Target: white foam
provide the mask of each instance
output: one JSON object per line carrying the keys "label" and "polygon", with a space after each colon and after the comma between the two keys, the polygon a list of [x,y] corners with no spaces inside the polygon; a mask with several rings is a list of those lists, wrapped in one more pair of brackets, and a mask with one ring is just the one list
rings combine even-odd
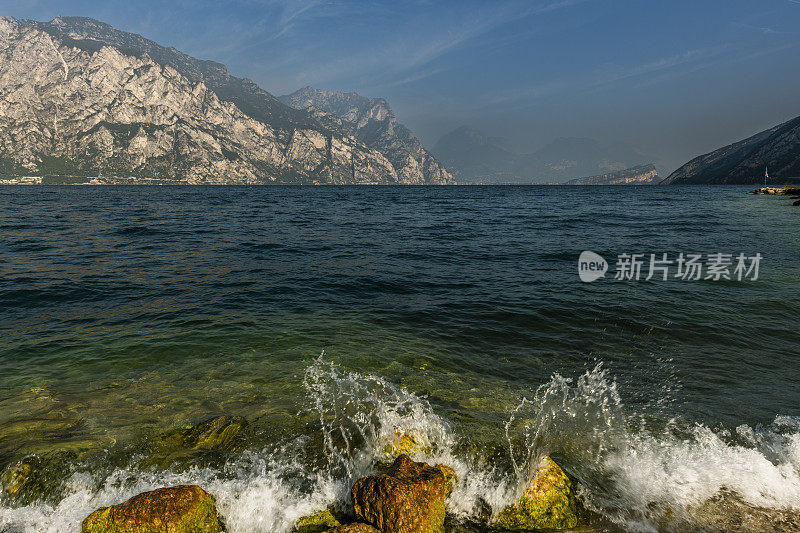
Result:
{"label": "white foam", "polygon": [[666,518],[692,522],[694,513],[702,503],[722,494],[733,493],[744,503],[757,507],[777,509],[800,509],[800,418],[778,417],[770,427],[751,428],[741,425],[733,436],[715,432],[701,424],[679,431],[671,423],[655,434],[642,429],[643,413],[626,412],[614,379],[599,365],[573,381],[555,374],[550,382],[540,387],[531,400],[525,399],[513,413],[507,425],[507,431],[522,417],[529,417],[520,431],[525,445],[515,458],[515,468],[520,479],[527,475],[536,458],[546,453],[562,457],[583,486],[581,493],[586,506],[632,531],[656,531]]}
{"label": "white foam", "polygon": [[79,532],[81,520],[98,507],[118,503],[142,491],[182,483],[197,483],[214,495],[229,532],[288,532],[297,518],[348,500],[350,488],[355,479],[374,470],[396,430],[412,433],[427,451],[415,453],[415,459],[452,466],[460,478],[448,503],[448,513],[461,518],[476,518],[488,508],[495,513],[514,500],[530,474],[532,464],[543,454],[553,454],[581,484],[580,496],[586,506],[632,531],[656,531],[667,514],[689,519],[696,506],[723,492],[733,492],[748,505],[778,509],[800,509],[800,418],[779,417],[768,427],[739,426],[733,434],[718,433],[699,425],[679,433],[669,426],[658,434],[644,432],[638,423],[641,413],[627,413],[613,378],[600,365],[573,380],[556,374],[511,412],[505,428],[511,456],[507,465],[487,465],[458,434],[455,427],[435,412],[427,400],[378,377],[348,372],[321,357],[308,368],[303,380],[308,394],[308,409],[318,420],[328,466],[311,471],[298,451],[304,441],[290,440],[281,448],[242,454],[223,469],[193,469],[186,472],[145,472],[121,468],[102,478],[99,473],[76,473],[69,479],[65,497],[55,505],[43,503],[20,508],[0,507],[0,530],[12,532]]}

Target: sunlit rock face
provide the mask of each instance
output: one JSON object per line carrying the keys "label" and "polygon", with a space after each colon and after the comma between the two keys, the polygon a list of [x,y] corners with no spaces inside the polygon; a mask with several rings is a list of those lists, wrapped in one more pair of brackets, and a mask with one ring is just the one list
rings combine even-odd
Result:
{"label": "sunlit rock face", "polygon": [[452,176],[436,158],[422,146],[420,142],[407,127],[398,122],[387,102],[381,98],[369,99],[355,93],[346,93],[322,90],[311,87],[306,87],[288,95],[279,97],[280,101],[296,109],[308,112],[321,123],[335,130],[343,131],[373,149],[377,150],[386,156],[396,171],[399,182],[413,184],[445,184],[454,182]]}
{"label": "sunlit rock face", "polygon": [[248,80],[233,78],[221,64],[198,60],[90,19],[58,18],[46,24],[0,17],[0,146],[0,175],[93,175],[173,178],[190,183],[222,184],[227,183],[422,183],[424,171],[411,172],[405,166],[397,167],[380,151],[369,147],[350,133],[321,123],[311,115],[286,106]]}

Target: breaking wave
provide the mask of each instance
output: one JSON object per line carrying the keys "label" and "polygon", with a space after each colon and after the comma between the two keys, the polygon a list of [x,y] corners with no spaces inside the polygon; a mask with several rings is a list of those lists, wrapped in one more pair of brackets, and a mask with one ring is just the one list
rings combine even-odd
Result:
{"label": "breaking wave", "polygon": [[756,508],[766,518],[800,511],[800,418],[779,416],[767,428],[742,426],[729,431],[669,420],[656,423],[642,413],[627,411],[612,375],[600,365],[573,379],[556,375],[525,398],[509,413],[505,427],[496,428],[505,458],[479,448],[459,427],[437,414],[427,400],[380,377],[350,372],[321,356],[304,371],[303,382],[308,400],[300,414],[313,421],[305,435],[291,435],[281,446],[238,454],[222,468],[194,468],[184,471],[141,471],[131,467],[100,473],[76,466],[59,500],[26,506],[0,505],[0,530],[12,532],[79,532],[81,520],[98,507],[117,503],[139,492],[167,485],[196,482],[215,495],[229,532],[289,532],[295,519],[334,504],[346,510],[352,482],[390,460],[391,442],[398,432],[413,435],[418,446],[413,458],[452,466],[460,478],[448,503],[448,513],[457,520],[481,523],[518,497],[538,457],[551,454],[578,483],[580,501],[590,514],[629,531],[677,531],[721,520],[720,511],[738,516]]}

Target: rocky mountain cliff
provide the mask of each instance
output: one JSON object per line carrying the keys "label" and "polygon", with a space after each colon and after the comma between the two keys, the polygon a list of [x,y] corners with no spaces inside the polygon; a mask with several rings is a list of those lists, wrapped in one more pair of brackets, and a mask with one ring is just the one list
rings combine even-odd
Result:
{"label": "rocky mountain cliff", "polygon": [[337,131],[344,131],[353,136],[367,146],[380,152],[386,156],[396,169],[401,180],[411,183],[425,183],[444,184],[452,181],[451,175],[423,146],[407,127],[398,122],[387,102],[381,98],[369,99],[358,94],[322,90],[311,87],[306,87],[288,95],[279,97],[280,101],[296,109],[307,111],[321,123]]}
{"label": "rocky mountain cliff", "polygon": [[638,166],[623,170],[595,176],[578,178],[565,182],[565,185],[650,185],[655,183],[658,178],[658,173],[654,165],[648,164]]}
{"label": "rocky mountain cliff", "polygon": [[748,138],[693,159],[669,175],[661,184],[744,184],[763,183],[765,166],[768,166],[771,179],[776,180],[797,182],[800,175],[800,117],[799,117]]}
{"label": "rocky mountain cliff", "polygon": [[638,165],[650,163],[653,159],[640,153],[635,149],[623,143],[603,144],[593,139],[569,137],[557,139],[533,153],[517,153],[507,147],[503,139],[488,137],[473,128],[464,126],[445,135],[433,146],[433,151],[460,179],[487,183],[510,182],[526,183],[535,182],[561,182],[573,178],[623,170]]}
{"label": "rocky mountain cliff", "polygon": [[371,148],[348,133],[322,123],[308,113],[287,106],[249,80],[234,77],[220,64],[196,59],[133,34],[119,31],[93,19],[60,17],[46,23],[0,17],[0,142],[0,175],[93,175],[167,178],[200,183],[427,183],[421,170],[417,175],[396,167],[379,151]]}

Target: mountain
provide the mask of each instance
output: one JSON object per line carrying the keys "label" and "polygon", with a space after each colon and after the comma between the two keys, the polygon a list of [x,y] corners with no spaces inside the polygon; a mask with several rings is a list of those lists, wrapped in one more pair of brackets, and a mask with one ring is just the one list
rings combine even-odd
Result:
{"label": "mountain", "polygon": [[769,167],[770,178],[791,181],[796,181],[800,174],[800,117],[791,120],[738,142],[693,159],[669,175],[661,184],[751,184],[763,182],[765,165]]}
{"label": "mountain", "polygon": [[619,171],[588,177],[579,178],[567,181],[564,185],[640,185],[644,184],[648,185],[653,184],[658,180],[658,172],[653,164],[647,164]]}
{"label": "mountain", "polygon": [[490,183],[505,182],[536,182],[549,181],[562,182],[571,178],[627,169],[636,165],[649,163],[653,161],[625,143],[602,144],[593,139],[569,137],[556,139],[536,152],[528,153],[517,153],[507,148],[503,140],[486,136],[473,128],[463,126],[441,137],[432,150],[460,179]]}
{"label": "mountain", "polygon": [[0,139],[0,175],[92,175],[164,178],[193,183],[418,183],[424,179],[405,170],[401,175],[383,153],[371,148],[347,132],[321,122],[307,112],[289,107],[248,79],[233,77],[222,64],[195,58],[95,20],[75,17],[59,17],[47,23],[0,16]]}
{"label": "mountain", "polygon": [[397,171],[400,180],[411,183],[425,183],[444,184],[452,181],[452,175],[423,146],[407,127],[397,121],[393,112],[386,101],[381,98],[369,99],[353,92],[349,93],[322,90],[311,87],[305,87],[289,95],[279,97],[279,101],[295,109],[307,111],[321,123],[333,129],[346,132],[367,146],[384,154]]}
{"label": "mountain", "polygon": [[472,181],[487,181],[491,182],[512,181],[515,177],[511,170],[514,160],[517,156],[508,150],[495,140],[487,137],[477,130],[469,127],[463,126],[441,137],[433,147],[433,152],[460,178]]}

